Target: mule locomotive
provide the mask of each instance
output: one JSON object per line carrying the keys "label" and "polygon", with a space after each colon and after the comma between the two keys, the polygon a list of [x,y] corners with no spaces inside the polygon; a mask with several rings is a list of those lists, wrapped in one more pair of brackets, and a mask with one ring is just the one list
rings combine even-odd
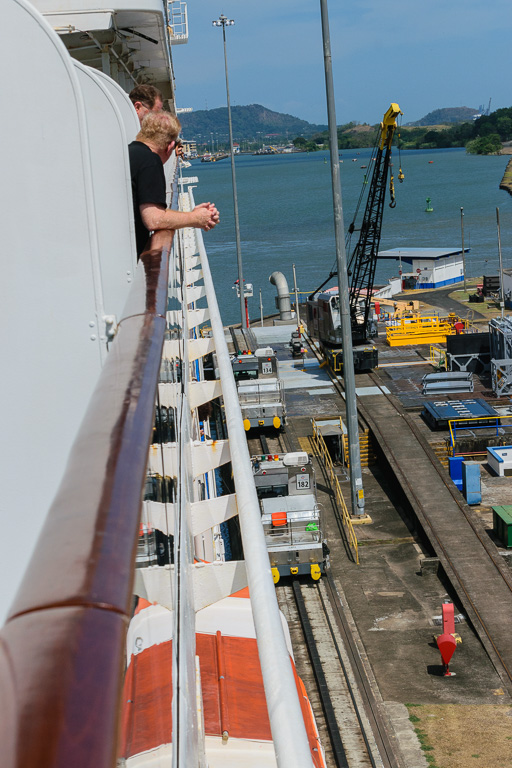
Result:
{"label": "mule locomotive", "polygon": [[284,576],[309,575],[317,581],[325,570],[329,551],[322,534],[320,509],[317,502],[314,470],[311,459],[306,452],[290,452],[283,454],[270,454],[256,455],[251,458],[256,489],[260,502],[262,521],[274,582],[276,583]]}

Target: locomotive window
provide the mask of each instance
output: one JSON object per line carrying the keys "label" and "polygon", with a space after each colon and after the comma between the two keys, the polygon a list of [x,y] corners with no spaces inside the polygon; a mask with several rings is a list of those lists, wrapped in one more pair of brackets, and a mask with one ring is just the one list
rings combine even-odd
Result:
{"label": "locomotive window", "polygon": [[258,370],[234,370],[234,377],[236,382],[241,381],[252,380],[256,380],[258,377]]}
{"label": "locomotive window", "polygon": [[284,485],[274,485],[265,487],[261,487],[257,488],[258,497],[261,499],[266,498],[273,498],[281,496],[288,496],[288,485],[286,484]]}

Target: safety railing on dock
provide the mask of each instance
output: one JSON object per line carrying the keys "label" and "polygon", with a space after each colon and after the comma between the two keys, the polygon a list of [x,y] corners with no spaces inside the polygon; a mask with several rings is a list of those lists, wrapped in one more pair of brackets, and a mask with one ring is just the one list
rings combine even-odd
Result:
{"label": "safety railing on dock", "polygon": [[352,548],[356,564],[359,564],[358,549],[358,543],[353,524],[341,490],[339,480],[334,471],[333,462],[320,429],[316,421],[312,419],[313,434],[312,438],[314,447],[316,448],[325,468],[342,514],[342,520],[345,527],[349,546]]}
{"label": "safety railing on dock", "polygon": [[[489,430],[489,437],[497,437],[509,435],[512,441],[512,416],[492,416],[490,417],[481,417],[462,419],[449,420],[448,424],[450,436],[449,439],[449,452],[450,456],[461,455],[468,455],[466,451],[458,454],[456,445],[457,437],[462,432],[471,434],[475,430]],[[483,454],[484,450],[477,453]]]}

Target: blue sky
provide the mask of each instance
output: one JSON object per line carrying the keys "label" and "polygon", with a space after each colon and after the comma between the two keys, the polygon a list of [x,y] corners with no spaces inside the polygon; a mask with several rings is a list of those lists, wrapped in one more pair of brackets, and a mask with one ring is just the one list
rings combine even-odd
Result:
{"label": "blue sky", "polygon": [[[392,100],[398,102],[404,113],[404,122],[414,121],[436,108],[463,106],[476,108],[492,99],[491,110],[512,105],[509,81],[510,59],[509,31],[512,21],[511,0],[494,0],[490,4],[472,0],[329,0],[329,10],[338,124],[350,121],[377,123]],[[235,26],[227,29],[228,62],[232,105],[258,103],[277,111],[289,113],[314,123],[327,123],[319,0],[260,0],[256,3],[239,0],[224,0],[219,4],[204,0],[188,0],[189,43],[173,49],[177,88],[177,106],[201,109],[225,106],[225,84],[221,30],[213,27],[211,22],[222,13],[235,20]]]}

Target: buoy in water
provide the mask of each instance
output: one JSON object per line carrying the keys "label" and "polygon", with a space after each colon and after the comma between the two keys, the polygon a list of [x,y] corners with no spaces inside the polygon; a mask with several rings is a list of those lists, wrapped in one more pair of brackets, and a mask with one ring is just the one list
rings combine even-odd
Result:
{"label": "buoy in water", "polygon": [[431,199],[432,198],[428,197],[426,199],[426,206],[425,212],[433,212],[434,209],[433,208],[431,204]]}

